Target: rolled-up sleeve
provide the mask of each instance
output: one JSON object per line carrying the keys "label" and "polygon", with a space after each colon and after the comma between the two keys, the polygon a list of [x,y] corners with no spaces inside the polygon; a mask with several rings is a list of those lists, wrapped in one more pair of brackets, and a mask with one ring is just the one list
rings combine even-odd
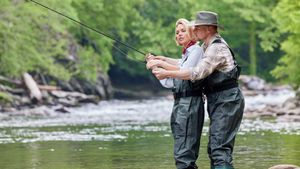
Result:
{"label": "rolled-up sleeve", "polygon": [[173,78],[167,78],[165,79],[159,80],[162,86],[166,88],[173,88],[174,86]]}

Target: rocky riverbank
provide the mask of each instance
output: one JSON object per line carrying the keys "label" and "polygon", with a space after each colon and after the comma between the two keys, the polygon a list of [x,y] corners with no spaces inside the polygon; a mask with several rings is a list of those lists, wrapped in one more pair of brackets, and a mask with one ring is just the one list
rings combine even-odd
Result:
{"label": "rocky riverbank", "polygon": [[[12,114],[22,114],[26,115],[35,114],[48,114],[54,112],[69,113],[69,107],[78,107],[88,103],[93,103],[97,104],[100,100],[110,99],[114,97],[132,99],[143,99],[156,96],[170,95],[171,91],[163,91],[159,93],[154,93],[149,91],[143,90],[138,91],[121,89],[113,89],[109,79],[107,76],[99,76],[97,82],[93,84],[75,79],[73,79],[68,82],[57,81],[55,86],[50,86],[48,78],[32,77],[28,74],[22,78],[22,80],[13,80],[2,77],[0,77],[0,112],[8,112]],[[245,117],[254,118],[258,117],[275,118],[280,121],[300,121],[300,91],[295,92],[290,86],[279,86],[266,83],[264,80],[254,76],[248,76],[242,75],[240,78],[241,87],[245,96],[246,103],[245,112]],[[35,84],[28,83],[27,86],[24,79],[29,76],[30,81]],[[36,86],[35,88],[31,86]]]}
{"label": "rocky riverbank", "polygon": [[[0,112],[19,112],[25,110],[35,109],[46,106],[50,109],[52,108],[56,111],[67,112],[67,107],[74,107],[79,106],[86,103],[98,103],[100,100],[112,98],[112,87],[110,81],[108,77],[104,75],[99,75],[96,82],[92,83],[76,79],[72,79],[68,82],[63,81],[40,75],[36,75],[32,76],[27,73],[22,74],[22,79],[9,79],[5,77],[0,77]],[[49,85],[54,82],[57,85]]]}
{"label": "rocky riverbank", "polygon": [[[300,122],[300,90],[295,91],[289,86],[279,86],[266,83],[264,80],[259,78],[255,76],[243,76],[243,74],[240,78],[242,89],[246,99],[245,116],[248,117],[258,117],[275,118],[279,121],[293,121]],[[254,99],[259,100],[258,102]]]}

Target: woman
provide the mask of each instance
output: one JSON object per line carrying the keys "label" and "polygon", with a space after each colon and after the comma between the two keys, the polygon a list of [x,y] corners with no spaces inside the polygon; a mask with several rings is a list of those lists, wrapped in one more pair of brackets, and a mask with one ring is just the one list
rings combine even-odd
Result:
{"label": "woman", "polygon": [[[176,162],[176,166],[178,169],[197,168],[196,163],[195,163],[198,157],[200,141],[204,119],[204,103],[202,97],[202,88],[201,81],[194,83],[188,80],[183,80],[168,78],[160,81],[163,86],[172,89],[174,96],[174,103],[171,118],[171,127],[174,139],[174,157]],[[176,22],[175,39],[177,45],[182,46],[182,59],[175,59],[162,56],[151,56],[146,59],[148,68],[152,67],[153,64],[157,67],[163,67],[172,70],[178,70],[196,66],[196,65],[201,59],[203,52],[199,45],[196,42],[194,36],[192,36],[192,31],[188,26],[189,22],[185,19],[180,19]]]}

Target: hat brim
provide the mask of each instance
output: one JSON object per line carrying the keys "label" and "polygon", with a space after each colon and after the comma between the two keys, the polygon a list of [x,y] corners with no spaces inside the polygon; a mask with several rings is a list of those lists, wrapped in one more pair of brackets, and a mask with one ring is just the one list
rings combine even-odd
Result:
{"label": "hat brim", "polygon": [[224,26],[223,25],[208,23],[196,23],[196,21],[190,21],[189,25],[190,27],[201,26],[215,26],[219,28],[224,29]]}

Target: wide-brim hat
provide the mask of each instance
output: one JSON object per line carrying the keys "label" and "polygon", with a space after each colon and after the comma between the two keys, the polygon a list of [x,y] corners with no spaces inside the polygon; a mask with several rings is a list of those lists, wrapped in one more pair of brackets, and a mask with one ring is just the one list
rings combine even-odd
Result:
{"label": "wide-brim hat", "polygon": [[216,26],[222,29],[224,28],[223,26],[218,23],[218,14],[213,12],[207,11],[198,11],[196,15],[195,20],[191,21],[189,25],[193,27],[203,25],[209,25]]}

